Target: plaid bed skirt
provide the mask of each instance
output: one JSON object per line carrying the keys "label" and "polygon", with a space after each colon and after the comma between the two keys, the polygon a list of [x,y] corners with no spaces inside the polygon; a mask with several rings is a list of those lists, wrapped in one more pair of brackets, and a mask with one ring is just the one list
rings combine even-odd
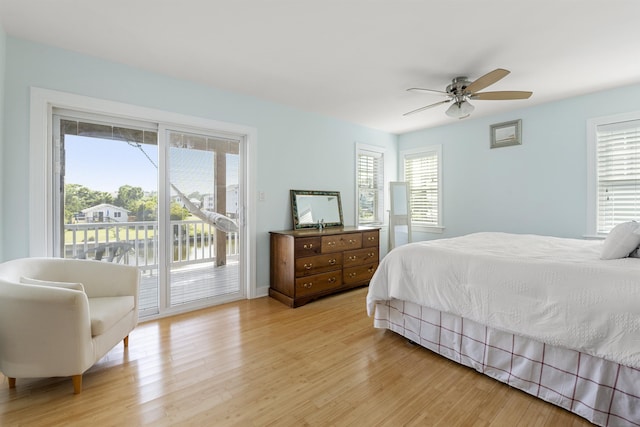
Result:
{"label": "plaid bed skirt", "polygon": [[374,327],[391,330],[441,355],[546,401],[570,411],[600,426],[640,426],[640,370],[632,368],[576,351],[557,347],[509,333],[496,330],[473,321],[408,302],[396,300],[377,303],[374,318]]}

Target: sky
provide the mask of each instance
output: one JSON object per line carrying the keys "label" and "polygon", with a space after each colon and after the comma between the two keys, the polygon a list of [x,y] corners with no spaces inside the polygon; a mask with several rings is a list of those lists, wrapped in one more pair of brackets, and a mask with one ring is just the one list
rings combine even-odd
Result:
{"label": "sky", "polygon": [[[121,141],[69,135],[65,135],[65,183],[80,184],[92,190],[114,193],[123,185],[137,186],[148,192],[157,191],[157,169],[139,148]],[[172,147],[170,151],[170,181],[186,195],[197,191],[202,194],[213,193],[214,154],[208,151]],[[238,156],[228,156],[227,167],[227,185],[238,184]],[[144,144],[141,149],[158,165],[158,151],[156,145]]]}

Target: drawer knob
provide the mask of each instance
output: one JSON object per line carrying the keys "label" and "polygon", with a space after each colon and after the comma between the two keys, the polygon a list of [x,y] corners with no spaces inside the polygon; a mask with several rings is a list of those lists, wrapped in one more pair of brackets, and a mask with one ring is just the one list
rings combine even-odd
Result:
{"label": "drawer knob", "polygon": [[303,287],[309,289],[313,286],[313,283],[311,282],[307,283],[305,283],[304,282]]}
{"label": "drawer knob", "polygon": [[305,269],[308,270],[312,269],[313,265],[312,263],[308,264],[305,263],[304,266]]}
{"label": "drawer knob", "polygon": [[313,243],[308,243],[310,244],[305,244],[303,245],[304,249],[312,249],[313,247]]}
{"label": "drawer knob", "polygon": [[349,255],[349,260],[352,261],[356,260],[357,258],[357,256],[355,255],[351,255],[350,257]]}
{"label": "drawer knob", "polygon": [[371,252],[369,253],[368,254],[369,257],[374,257],[375,255],[375,253]]}
{"label": "drawer knob", "polygon": [[328,283],[334,283],[338,280],[334,277],[332,277],[328,279]]}
{"label": "drawer knob", "polygon": [[356,243],[356,240],[352,239],[349,239],[349,244],[353,244]]}
{"label": "drawer knob", "polygon": [[331,265],[335,265],[337,261],[336,259],[331,259],[327,262]]}
{"label": "drawer knob", "polygon": [[330,241],[326,244],[329,246],[335,246],[336,244],[336,242],[334,241]]}
{"label": "drawer knob", "polygon": [[370,267],[368,270],[369,273],[373,273],[375,269],[374,267]]}
{"label": "drawer knob", "polygon": [[357,276],[357,273],[353,272],[351,272],[350,274],[349,272],[349,277],[352,278]]}
{"label": "drawer knob", "polygon": [[368,237],[368,241],[374,241],[375,239],[375,237]]}

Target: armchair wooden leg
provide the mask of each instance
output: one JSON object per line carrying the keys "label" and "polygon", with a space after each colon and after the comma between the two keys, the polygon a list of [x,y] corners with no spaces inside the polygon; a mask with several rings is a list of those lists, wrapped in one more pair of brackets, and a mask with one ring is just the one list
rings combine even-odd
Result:
{"label": "armchair wooden leg", "polygon": [[128,347],[129,336],[128,335],[124,338],[123,343],[124,341],[124,346],[125,348]]}
{"label": "armchair wooden leg", "polygon": [[16,384],[16,378],[8,377],[8,381],[9,387],[10,389],[15,388]]}
{"label": "armchair wooden leg", "polygon": [[72,379],[74,390],[74,394],[80,394],[82,390],[82,375],[74,375],[73,374]]}

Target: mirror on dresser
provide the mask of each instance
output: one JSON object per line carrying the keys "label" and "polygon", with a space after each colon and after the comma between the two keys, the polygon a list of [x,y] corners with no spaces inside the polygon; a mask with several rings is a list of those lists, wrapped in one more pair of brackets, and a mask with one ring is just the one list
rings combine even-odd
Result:
{"label": "mirror on dresser", "polygon": [[343,227],[343,218],[340,192],[336,191],[318,191],[296,190],[290,190],[292,212],[294,229],[333,227]]}

